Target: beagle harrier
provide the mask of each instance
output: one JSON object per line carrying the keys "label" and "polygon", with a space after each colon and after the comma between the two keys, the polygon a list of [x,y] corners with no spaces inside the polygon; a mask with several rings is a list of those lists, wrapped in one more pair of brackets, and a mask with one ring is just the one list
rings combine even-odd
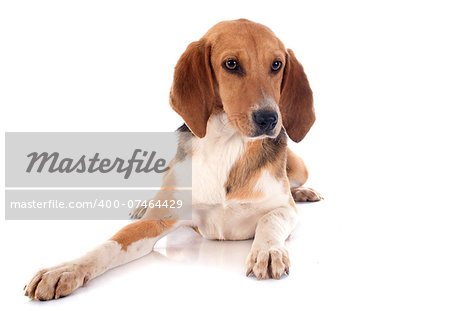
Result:
{"label": "beagle harrier", "polygon": [[[32,299],[45,300],[55,299],[68,295],[77,288],[112,268],[148,254],[159,239],[181,226],[191,226],[207,239],[228,240],[254,239],[246,264],[247,276],[253,274],[257,279],[278,278],[289,271],[290,262],[285,242],[296,224],[297,214],[295,202],[321,200],[321,195],[309,188],[302,187],[308,177],[308,172],[302,160],[287,147],[287,135],[295,142],[301,141],[315,121],[312,92],[302,66],[291,51],[265,26],[246,20],[220,22],[213,27],[199,40],[190,44],[176,65],[170,96],[170,106],[184,119],[185,124],[178,129],[179,141],[177,156],[170,164],[171,168],[187,163],[192,163],[192,220],[179,220],[158,209],[147,209],[140,207],[133,211],[132,217],[141,219],[126,226],[107,241],[82,257],[51,268],[39,270],[26,287],[24,294]],[[166,173],[164,187],[176,187],[176,168]],[[162,191],[156,197],[166,195]]]}

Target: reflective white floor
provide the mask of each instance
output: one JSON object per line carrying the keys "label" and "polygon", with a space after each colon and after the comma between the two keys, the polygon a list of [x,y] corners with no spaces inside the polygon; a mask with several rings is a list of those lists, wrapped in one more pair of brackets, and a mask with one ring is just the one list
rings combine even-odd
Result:
{"label": "reflective white floor", "polygon": [[102,241],[128,221],[10,221],[2,223],[1,232],[3,237],[15,237],[4,239],[2,262],[2,304],[22,309],[53,308],[68,310],[90,309],[94,307],[115,308],[211,309],[276,308],[319,310],[331,310],[344,308],[348,310],[377,310],[422,309],[445,310],[449,305],[446,299],[449,289],[449,277],[448,231],[445,219],[435,220],[432,209],[425,214],[413,208],[406,214],[395,210],[395,206],[388,204],[374,208],[367,201],[365,207],[361,207],[360,202],[349,200],[346,206],[338,206],[332,196],[321,203],[299,204],[300,222],[292,236],[287,242],[292,264],[290,275],[279,280],[260,281],[245,277],[245,261],[252,241],[207,241],[190,229],[181,229],[160,241],[150,255],[112,270],[89,282],[87,286],[77,290],[69,297],[44,303],[29,301],[23,294],[22,288],[38,268],[53,265],[80,255]]}

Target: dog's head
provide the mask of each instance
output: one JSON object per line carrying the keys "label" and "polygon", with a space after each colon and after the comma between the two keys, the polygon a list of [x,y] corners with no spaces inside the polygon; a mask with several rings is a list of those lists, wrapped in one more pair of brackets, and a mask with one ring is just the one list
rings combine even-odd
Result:
{"label": "dog's head", "polygon": [[191,43],[179,60],[175,68],[174,79],[170,95],[170,103],[173,109],[182,116],[188,126],[197,137],[205,137],[207,122],[211,114],[225,112],[232,126],[243,135],[252,138],[277,137],[283,124],[291,140],[298,142],[306,135],[315,120],[312,92],[302,66],[297,60],[291,50],[285,48],[281,41],[265,26],[246,20],[241,20],[221,22],[210,29],[199,41]]}

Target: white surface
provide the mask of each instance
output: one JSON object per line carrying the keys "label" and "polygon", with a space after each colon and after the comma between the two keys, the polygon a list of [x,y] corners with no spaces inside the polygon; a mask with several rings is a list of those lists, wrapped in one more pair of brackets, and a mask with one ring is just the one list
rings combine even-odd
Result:
{"label": "white surface", "polygon": [[278,281],[257,281],[245,277],[244,262],[251,242],[217,242],[202,240],[190,231],[177,232],[160,243],[153,254],[107,273],[65,299],[47,303],[29,302],[21,290],[39,267],[55,264],[81,254],[110,236],[127,221],[0,221],[1,253],[1,309],[62,308],[66,310],[92,309],[97,306],[107,309],[228,309],[367,310],[450,310],[450,265],[449,134],[449,84],[450,60],[448,11],[444,1],[395,1],[366,3],[361,1],[303,2],[260,1],[250,4],[244,1],[157,3],[142,1],[2,1],[0,9],[0,119],[2,131],[171,131],[181,124],[181,120],[170,108],[167,101],[174,65],[188,43],[197,39],[211,26],[220,20],[244,17],[266,24],[294,51],[305,68],[315,95],[317,122],[305,140],[294,148],[305,160],[311,171],[310,184],[327,198],[321,203],[300,205],[300,222],[289,244],[292,264],[291,275]]}

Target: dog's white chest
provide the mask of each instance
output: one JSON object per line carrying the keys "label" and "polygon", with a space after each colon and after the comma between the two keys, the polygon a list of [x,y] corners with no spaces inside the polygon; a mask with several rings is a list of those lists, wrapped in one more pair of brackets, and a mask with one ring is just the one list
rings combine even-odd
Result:
{"label": "dog's white chest", "polygon": [[192,199],[194,205],[199,204],[224,204],[226,199],[225,186],[230,170],[245,150],[246,144],[241,135],[238,135],[227,123],[223,115],[213,116],[208,124],[207,136],[202,139],[194,138],[192,142]]}
{"label": "dog's white chest", "polygon": [[212,239],[245,239],[253,237],[257,222],[260,217],[281,203],[288,203],[289,195],[283,187],[281,182],[277,180],[266,171],[262,171],[260,177],[255,186],[255,190],[262,190],[263,196],[256,200],[249,201],[237,200],[226,200],[226,184],[231,170],[244,153],[246,149],[247,143],[244,138],[228,125],[223,115],[213,117],[209,122],[207,134],[203,139],[193,138],[192,143],[192,190],[193,220],[203,236]]}

